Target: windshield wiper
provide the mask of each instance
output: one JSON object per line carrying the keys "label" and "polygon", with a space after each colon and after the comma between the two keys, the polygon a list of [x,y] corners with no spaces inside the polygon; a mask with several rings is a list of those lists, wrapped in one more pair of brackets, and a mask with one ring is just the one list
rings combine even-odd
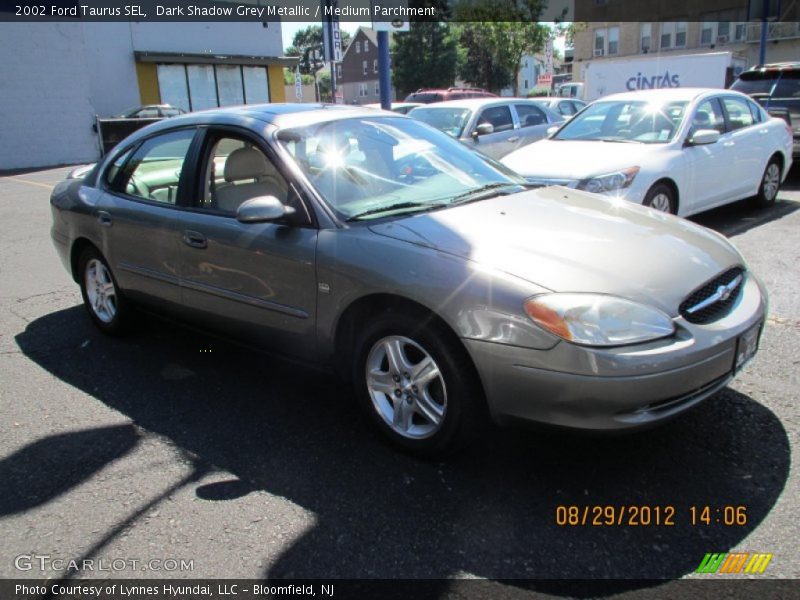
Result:
{"label": "windshield wiper", "polygon": [[391,204],[386,206],[378,207],[359,213],[348,218],[347,221],[356,221],[368,216],[388,212],[392,212],[397,210],[412,209],[416,208],[421,212],[428,211],[448,205],[444,203],[420,203],[405,201],[394,204]]}
{"label": "windshield wiper", "polygon": [[518,187],[524,187],[524,184],[511,182],[495,182],[481,186],[455,196],[450,200],[449,204],[463,203],[485,199],[496,196],[501,194],[494,192],[499,188],[515,186]]}

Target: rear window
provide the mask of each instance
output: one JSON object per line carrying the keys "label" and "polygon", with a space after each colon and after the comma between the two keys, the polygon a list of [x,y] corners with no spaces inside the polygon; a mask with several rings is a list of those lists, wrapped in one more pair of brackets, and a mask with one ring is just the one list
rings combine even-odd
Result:
{"label": "rear window", "polygon": [[800,98],[800,71],[768,71],[743,72],[731,88],[735,90],[750,95],[770,95],[774,98]]}
{"label": "rear window", "polygon": [[427,92],[423,93],[415,93],[411,94],[405,98],[405,102],[414,102],[426,104],[430,103],[439,102],[443,100],[442,94],[434,92]]}

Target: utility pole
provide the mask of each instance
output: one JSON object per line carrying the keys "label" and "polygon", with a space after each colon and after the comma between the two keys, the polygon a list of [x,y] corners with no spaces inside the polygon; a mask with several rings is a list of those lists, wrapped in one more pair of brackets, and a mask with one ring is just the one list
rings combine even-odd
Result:
{"label": "utility pole", "polygon": [[385,110],[391,110],[391,91],[390,68],[389,37],[388,31],[384,30],[377,31],[378,47],[378,59],[379,81],[381,108]]}

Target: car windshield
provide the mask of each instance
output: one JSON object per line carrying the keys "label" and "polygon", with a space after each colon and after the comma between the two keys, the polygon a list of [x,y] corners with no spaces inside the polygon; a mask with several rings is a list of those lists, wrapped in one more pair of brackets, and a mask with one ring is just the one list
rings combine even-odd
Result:
{"label": "car windshield", "polygon": [[776,98],[800,98],[800,70],[779,72],[775,70],[768,70],[764,71],[743,72],[730,88],[752,96],[772,96]]}
{"label": "car windshield", "polygon": [[419,107],[410,112],[409,116],[424,122],[455,138],[460,137],[469,118],[471,113],[469,109],[465,108],[443,107],[427,107]]}
{"label": "car windshield", "polygon": [[672,140],[678,130],[686,112],[687,101],[650,102],[637,100],[595,102],[571,120],[551,140],[572,140],[641,143],[666,143]]}
{"label": "car windshield", "polygon": [[455,140],[411,119],[388,116],[384,118],[357,118],[337,120],[304,127],[284,129],[278,133],[279,142],[285,147],[328,205],[344,220],[370,219],[396,214],[423,211],[500,194],[521,191],[524,180],[502,165],[471,151]]}

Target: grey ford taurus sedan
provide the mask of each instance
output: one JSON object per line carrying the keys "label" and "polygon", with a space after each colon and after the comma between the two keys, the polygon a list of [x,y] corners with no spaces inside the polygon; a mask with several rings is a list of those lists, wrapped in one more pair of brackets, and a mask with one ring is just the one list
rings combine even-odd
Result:
{"label": "grey ford taurus sedan", "polygon": [[622,430],[659,423],[695,405],[724,386],[756,351],[766,310],[766,292],[734,247],[718,234],[678,218],[615,199],[557,187],[527,190],[523,178],[429,126],[407,117],[360,108],[313,105],[266,105],[215,110],[182,116],[148,126],[127,139],[83,177],[61,181],[52,194],[52,238],[64,264],[81,287],[88,314],[103,332],[118,333],[129,324],[133,305],[145,305],[291,358],[322,364],[349,377],[359,401],[376,426],[395,443],[421,454],[435,454],[467,441],[488,414],[498,422],[533,421],[592,430]]}

